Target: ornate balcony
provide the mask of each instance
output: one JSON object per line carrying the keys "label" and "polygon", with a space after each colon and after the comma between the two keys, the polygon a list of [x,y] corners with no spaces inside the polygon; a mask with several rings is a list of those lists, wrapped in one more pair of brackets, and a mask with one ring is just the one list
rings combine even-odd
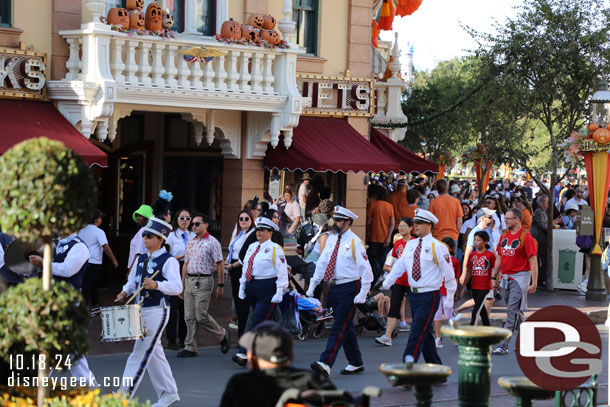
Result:
{"label": "ornate balcony", "polygon": [[[55,101],[60,112],[88,138],[95,132],[97,139],[115,139],[118,120],[134,110],[171,111],[189,114],[209,129],[205,139],[211,143],[214,138],[214,126],[209,126],[214,116],[214,111],[225,110],[269,113],[271,120],[270,132],[272,145],[277,145],[280,131],[284,132],[285,143],[290,144],[293,127],[297,125],[302,108],[302,99],[296,86],[296,57],[302,50],[288,42],[288,48],[274,48],[224,43],[211,38],[187,36],[175,39],[149,35],[137,36],[112,30],[110,26],[99,22],[99,13],[94,13],[94,22],[83,25],[80,30],[60,31],[69,46],[69,58],[66,63],[67,73],[63,79],[48,82],[49,97]],[[181,52],[192,48],[213,49],[218,55],[208,62],[203,61],[189,62]],[[282,21],[280,26],[285,38],[289,38],[291,27]],[[292,11],[289,6],[283,13],[289,18]]]}

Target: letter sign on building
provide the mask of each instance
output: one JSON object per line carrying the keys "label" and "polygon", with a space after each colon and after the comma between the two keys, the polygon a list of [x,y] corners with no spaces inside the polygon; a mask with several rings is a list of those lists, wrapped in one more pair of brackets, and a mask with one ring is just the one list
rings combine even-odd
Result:
{"label": "letter sign on building", "polygon": [[0,48],[0,96],[7,97],[26,98],[41,99],[45,97],[45,82],[46,54],[11,48]]}
{"label": "letter sign on building", "polygon": [[373,109],[374,105],[373,100],[373,82],[369,79],[345,77],[335,77],[315,75],[297,75],[297,86],[301,94],[305,99],[305,105],[302,114],[313,115],[338,116],[358,116],[369,117],[373,115]]}

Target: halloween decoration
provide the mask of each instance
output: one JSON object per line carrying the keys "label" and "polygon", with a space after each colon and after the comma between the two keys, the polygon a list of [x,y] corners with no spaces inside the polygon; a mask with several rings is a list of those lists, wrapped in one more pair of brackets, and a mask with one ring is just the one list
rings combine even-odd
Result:
{"label": "halloween decoration", "polygon": [[162,29],[162,19],[163,13],[161,8],[157,3],[152,3],[148,5],[146,10],[145,27],[147,30],[154,31],[158,31]]}
{"label": "halloween decoration", "polygon": [[603,128],[598,128],[593,134],[593,138],[597,143],[602,144],[607,144],[610,140],[610,130],[605,127],[601,127]]}
{"label": "halloween decoration", "polygon": [[263,26],[264,29],[272,30],[275,28],[276,24],[276,20],[273,16],[269,15],[267,15],[263,17],[264,21]]}
{"label": "halloween decoration", "polygon": [[136,10],[134,9],[142,10],[144,5],[144,0],[127,0],[126,3],[126,8],[129,10]]}
{"label": "halloween decoration", "polygon": [[107,20],[108,24],[116,25],[117,26],[121,26],[126,29],[128,29],[130,24],[129,17],[127,9],[123,8],[111,8],[108,13]]}
{"label": "halloween decoration", "polygon": [[260,33],[260,38],[265,41],[273,45],[277,45],[280,44],[281,40],[280,36],[278,32],[274,30],[261,30]]}
{"label": "halloween decoration", "polygon": [[254,42],[258,42],[259,38],[259,30],[249,25],[242,24],[241,27],[241,38],[250,41]]}
{"label": "halloween decoration", "polygon": [[134,10],[130,10],[129,13],[129,29],[136,30],[144,30],[145,28],[145,18],[143,12],[143,11],[136,9]]}
{"label": "halloween decoration", "polygon": [[242,35],[241,30],[241,25],[237,22],[232,19],[226,21],[222,24],[221,31],[221,38],[229,39],[233,40],[237,40],[241,39]]}
{"label": "halloween decoration", "polygon": [[167,30],[171,29],[174,23],[174,16],[170,14],[169,9],[166,9],[162,16],[162,26]]}
{"label": "halloween decoration", "polygon": [[252,26],[261,29],[263,28],[265,20],[263,15],[259,14],[253,14],[249,16],[247,23]]}

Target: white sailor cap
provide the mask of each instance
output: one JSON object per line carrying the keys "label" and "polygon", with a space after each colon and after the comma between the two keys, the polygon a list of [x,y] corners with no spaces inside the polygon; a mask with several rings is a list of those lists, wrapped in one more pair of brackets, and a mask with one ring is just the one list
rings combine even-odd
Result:
{"label": "white sailor cap", "polygon": [[430,212],[426,210],[420,209],[416,209],[415,212],[413,219],[414,222],[422,222],[429,223],[433,225],[437,223],[438,223],[438,219],[435,215]]}
{"label": "white sailor cap", "polygon": [[256,229],[267,229],[273,231],[279,231],[279,227],[272,221],[270,219],[263,217],[257,218]]}
{"label": "white sailor cap", "polygon": [[335,206],[334,211],[333,218],[338,219],[350,219],[354,220],[358,219],[358,216],[351,211],[346,208],[339,206]]}

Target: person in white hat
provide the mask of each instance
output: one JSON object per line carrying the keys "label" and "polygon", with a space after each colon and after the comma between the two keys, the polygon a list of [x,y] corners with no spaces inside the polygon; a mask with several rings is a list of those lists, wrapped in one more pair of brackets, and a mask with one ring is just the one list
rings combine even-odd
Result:
{"label": "person in white hat", "polygon": [[[288,277],[287,264],[284,252],[281,246],[271,240],[273,233],[279,230],[278,226],[270,219],[263,217],[256,220],[256,235],[258,242],[252,243],[248,248],[243,262],[242,275],[240,279],[239,298],[246,301],[249,307],[253,309],[252,321],[250,330],[254,329],[261,323],[272,318],[278,305],[282,300],[284,291],[288,286]],[[246,350],[242,347],[239,352],[232,356],[232,360],[241,366],[245,366],[247,362]]]}
{"label": "person in white hat", "polygon": [[402,360],[406,362],[413,361],[417,362],[421,353],[427,363],[443,364],[437,352],[434,338],[432,334],[433,324],[433,318],[439,306],[440,300],[440,289],[444,277],[447,291],[453,291],[457,290],[457,285],[449,251],[443,243],[433,238],[431,232],[438,219],[431,212],[421,209],[417,209],[413,220],[416,234],[419,238],[411,240],[406,244],[402,255],[394,265],[390,273],[383,282],[383,289],[389,289],[403,273],[407,272],[411,293],[409,297],[412,316],[412,323],[409,337]]}
{"label": "person in white hat", "polygon": [[183,289],[179,263],[164,247],[165,242],[172,229],[171,225],[162,220],[155,217],[151,217],[142,232],[147,253],[139,255],[130,271],[127,283],[123,287],[122,291],[117,295],[115,302],[122,302],[131,294],[137,292],[134,303],[142,305],[142,319],[144,324],[149,331],[144,338],[135,341],[133,350],[127,360],[121,383],[126,384],[120,390],[133,398],[147,370],[159,400],[152,407],[166,407],[180,400],[176,383],[173,377],[170,366],[166,359],[161,340],[162,333],[169,319],[169,296],[179,295]]}
{"label": "person in white hat", "polygon": [[335,206],[333,218],[333,234],[329,237],[317,263],[315,272],[307,292],[307,296],[312,297],[315,289],[322,280],[328,281],[330,285],[327,302],[328,306],[334,309],[334,321],[325,351],[321,354],[319,361],[312,363],[311,369],[328,376],[335,362],[338,350],[343,346],[349,365],[341,371],[341,374],[354,374],[363,372],[364,368],[353,322],[356,304],[364,303],[373,280],[373,274],[364,245],[359,237],[350,230],[351,226],[358,217],[351,211],[340,206]]}

